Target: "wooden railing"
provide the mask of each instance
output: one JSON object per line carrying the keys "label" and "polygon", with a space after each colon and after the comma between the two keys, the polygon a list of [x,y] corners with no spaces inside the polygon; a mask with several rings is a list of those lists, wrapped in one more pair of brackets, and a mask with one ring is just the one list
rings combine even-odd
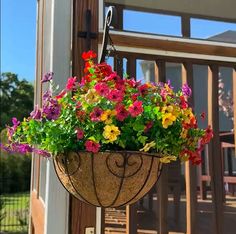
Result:
{"label": "wooden railing", "polygon": [[[181,74],[182,84],[188,83],[194,91],[193,72],[193,65],[198,64],[206,65],[208,69],[208,99],[206,100],[208,105],[208,124],[212,126],[214,133],[214,137],[208,147],[208,153],[211,184],[213,207],[213,225],[215,234],[219,234],[223,233],[223,208],[224,192],[222,168],[222,163],[219,124],[218,89],[219,69],[220,66],[232,68],[233,90],[234,103],[236,103],[236,45],[226,46],[222,43],[206,43],[193,41],[184,39],[172,40],[157,38],[146,38],[130,35],[124,35],[115,33],[111,35],[112,40],[116,47],[117,51],[113,52],[114,60],[114,67],[118,74],[122,76],[123,69],[121,61],[125,58],[127,59],[127,65],[126,69],[128,74],[132,77],[136,77],[136,63],[137,59],[155,61],[155,81],[166,81],[166,64],[169,62],[181,63]],[[185,165],[186,195],[186,217],[187,233],[190,234],[196,233],[196,205],[197,199],[196,168],[187,163]],[[157,228],[158,233],[164,234],[168,233],[167,206],[168,201],[167,196],[167,169],[164,168],[162,175],[159,182],[158,192],[159,208],[159,225]],[[137,233],[136,212],[135,205],[127,207],[126,211],[127,215],[126,229],[126,233],[132,234]],[[194,101],[192,97],[189,101],[194,107]],[[234,126],[236,126],[236,118],[234,118]],[[234,108],[234,114],[236,117],[236,108]]]}

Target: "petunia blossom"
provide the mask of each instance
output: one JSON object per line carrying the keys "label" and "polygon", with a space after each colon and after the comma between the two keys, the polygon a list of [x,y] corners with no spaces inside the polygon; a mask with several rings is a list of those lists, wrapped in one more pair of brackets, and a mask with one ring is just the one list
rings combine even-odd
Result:
{"label": "petunia blossom", "polygon": [[182,86],[182,91],[183,95],[190,97],[192,93],[192,91],[190,87],[189,87],[187,83]]}
{"label": "petunia blossom", "polygon": [[91,140],[87,140],[85,143],[85,147],[88,152],[98,153],[96,152],[98,152],[100,148],[100,144],[96,142]]}
{"label": "petunia blossom", "polygon": [[41,81],[41,83],[44,83],[48,82],[53,79],[53,77],[54,73],[52,72],[49,72],[45,73]]}
{"label": "petunia blossom", "polygon": [[143,112],[142,101],[135,101],[129,108],[130,115],[133,117],[135,117],[142,113]]}

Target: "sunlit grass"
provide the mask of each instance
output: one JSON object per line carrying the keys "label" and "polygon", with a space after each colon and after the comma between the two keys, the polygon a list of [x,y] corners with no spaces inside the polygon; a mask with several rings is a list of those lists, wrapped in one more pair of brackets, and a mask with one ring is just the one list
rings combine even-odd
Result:
{"label": "sunlit grass", "polygon": [[0,197],[4,202],[4,206],[2,212],[0,212],[5,214],[5,216],[1,221],[0,227],[0,231],[3,231],[8,232],[12,234],[22,234],[27,232],[28,226],[28,222],[29,202],[29,193],[15,193],[17,194],[13,194],[1,195]]}

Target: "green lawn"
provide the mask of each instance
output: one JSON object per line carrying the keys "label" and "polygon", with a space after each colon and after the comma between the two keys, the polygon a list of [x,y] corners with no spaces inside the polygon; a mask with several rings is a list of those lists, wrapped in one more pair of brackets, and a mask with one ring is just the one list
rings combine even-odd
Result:
{"label": "green lawn", "polygon": [[3,209],[0,213],[5,213],[5,218],[1,220],[0,227],[0,231],[3,231],[8,232],[12,234],[18,234],[22,233],[22,234],[27,232],[28,224],[29,201],[29,193],[15,193],[17,194],[13,194],[1,195],[0,198],[3,202],[4,200],[4,205]]}

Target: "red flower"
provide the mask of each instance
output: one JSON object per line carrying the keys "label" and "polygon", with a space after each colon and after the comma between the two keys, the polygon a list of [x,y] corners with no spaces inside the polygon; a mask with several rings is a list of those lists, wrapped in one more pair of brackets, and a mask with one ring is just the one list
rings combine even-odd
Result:
{"label": "red flower", "polygon": [[206,116],[206,113],[204,112],[203,111],[200,115],[201,119],[204,120]]}
{"label": "red flower", "polygon": [[117,102],[121,102],[123,99],[123,92],[122,92],[118,90],[111,90],[108,95],[107,98],[111,101]]}
{"label": "red flower", "polygon": [[147,132],[148,132],[149,129],[152,128],[153,124],[153,121],[148,121],[144,129],[145,134]]}
{"label": "red flower", "polygon": [[192,165],[197,165],[201,164],[202,161],[200,153],[197,151],[193,152],[191,152],[189,159],[191,161]]}
{"label": "red flower", "polygon": [[77,129],[77,139],[79,140],[83,138],[84,136],[84,131],[81,129]]}
{"label": "red flower", "polygon": [[142,97],[143,96],[146,94],[147,94],[148,90],[148,85],[146,84],[144,84],[140,86],[139,85],[138,89]]}
{"label": "red flower", "polygon": [[97,54],[91,50],[87,51],[89,52],[83,52],[82,57],[85,61],[90,60],[97,57]]}
{"label": "red flower", "polygon": [[129,112],[128,112],[123,104],[118,104],[115,109],[116,109],[117,114],[116,117],[119,121],[125,121],[123,120],[129,116]]}
{"label": "red flower", "polygon": [[97,153],[98,152],[100,148],[100,144],[95,142],[91,140],[87,140],[85,143],[86,150],[89,152]]}
{"label": "red flower", "polygon": [[63,90],[56,96],[56,99],[60,99],[65,96],[66,92],[67,91]]}
{"label": "red flower", "polygon": [[100,121],[102,113],[103,113],[103,110],[101,108],[97,107],[96,106],[90,114],[91,121],[96,122]]}
{"label": "red flower", "polygon": [[186,101],[184,96],[180,96],[180,104],[182,109],[184,109],[188,108],[188,103]]}
{"label": "red flower", "polygon": [[112,72],[112,67],[106,63],[104,62],[102,63],[97,65],[97,69],[98,68],[95,72],[100,74],[105,77],[110,75]]}
{"label": "red flower", "polygon": [[78,119],[82,122],[85,120],[86,116],[86,112],[83,110],[78,110],[77,112],[76,110],[76,115]]}
{"label": "red flower", "polygon": [[142,101],[136,101],[129,107],[129,111],[132,117],[136,117],[137,116],[143,112]]}
{"label": "red flower", "polygon": [[72,77],[68,78],[68,79],[66,87],[67,90],[72,90],[74,88],[77,78],[75,77]]}
{"label": "red flower", "polygon": [[205,131],[205,134],[202,138],[200,143],[202,144],[200,145],[204,145],[210,142],[210,141],[213,137],[213,131],[209,125],[208,127]]}
{"label": "red flower", "polygon": [[137,100],[137,97],[140,95],[137,93],[133,94],[132,94],[131,98],[133,102]]}

